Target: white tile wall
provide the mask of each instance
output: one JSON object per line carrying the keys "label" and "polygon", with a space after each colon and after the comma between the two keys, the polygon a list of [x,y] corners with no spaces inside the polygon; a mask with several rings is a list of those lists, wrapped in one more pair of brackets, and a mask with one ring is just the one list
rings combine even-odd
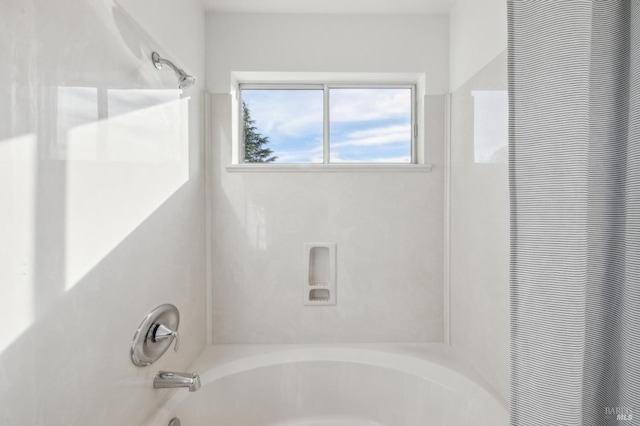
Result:
{"label": "white tile wall", "polygon": [[[0,19],[0,50],[7,61],[0,76],[0,240],[0,344],[0,425],[58,425],[141,424],[165,394],[151,389],[153,372],[160,368],[183,369],[204,346],[204,217],[200,95],[203,85],[180,97],[171,71],[157,72],[147,57],[156,48],[204,80],[204,16],[197,1],[125,1],[125,10],[109,0],[9,1],[3,3]],[[142,369],[132,366],[129,355],[130,340],[143,315],[164,301],[176,304],[182,313],[180,353],[169,353],[156,365]],[[127,13],[127,8],[146,23],[144,29]],[[152,18],[144,14],[153,9]]]}
{"label": "white tile wall", "polygon": [[230,71],[295,72],[426,73],[425,91],[427,95],[440,95],[448,92],[449,30],[447,15],[324,15],[274,14],[219,14],[209,13],[207,19],[207,58],[208,88],[211,93],[230,93]]}
{"label": "white tile wall", "polygon": [[503,52],[452,94],[451,178],[451,344],[467,356],[472,365],[491,383],[505,400],[509,400],[509,204],[507,150],[507,101],[506,52]]}
{"label": "white tile wall", "polygon": [[[213,185],[214,222],[213,227],[213,338],[215,343],[376,342],[440,341],[442,337],[442,272],[443,222],[442,150],[443,96],[427,97],[429,156],[436,165],[431,173],[255,173],[227,172],[225,166],[230,155],[230,95],[214,95],[213,100],[213,133],[212,146],[215,175]],[[304,278],[303,246],[307,242],[337,242],[337,306],[302,306],[301,287]]]}
{"label": "white tile wall", "polygon": [[449,16],[450,29],[449,46],[449,53],[450,59],[449,72],[450,92],[455,90],[486,66],[488,62],[501,53],[507,47],[507,2],[502,0],[457,0],[451,10]]}
{"label": "white tile wall", "polygon": [[[213,342],[218,343],[440,341],[443,327],[442,279],[443,233],[443,151],[444,95],[448,88],[448,20],[446,16],[282,15],[209,14],[207,20],[208,86],[213,95],[213,193]],[[225,171],[231,159],[230,75],[232,71],[425,73],[427,101],[426,113],[426,161],[436,165],[431,173],[246,173]],[[337,306],[308,307],[302,306],[303,246],[305,242],[337,242]]]}
{"label": "white tile wall", "polygon": [[[206,85],[212,93],[213,229],[213,340],[218,343],[437,341],[442,340],[443,154],[444,93],[449,89],[449,32],[447,16],[207,15],[207,76],[205,72],[205,22],[199,1],[122,0],[119,7],[110,0],[7,1],[0,16],[0,48],[11,62],[0,75],[0,260],[0,382],[0,423],[9,425],[92,424],[140,424],[165,393],[151,390],[151,379],[156,369],[183,369],[204,346],[204,305],[205,235],[201,91]],[[230,71],[417,72],[426,74],[426,160],[435,165],[431,173],[279,173],[257,174],[228,173],[231,127]],[[470,91],[501,84],[500,63],[496,62],[474,83],[453,94],[454,119],[461,126],[453,136],[452,226],[452,342],[469,352],[479,370],[505,395],[508,375],[504,249],[506,219],[491,209],[505,204],[505,165],[479,166],[471,163]],[[163,302],[175,303],[182,311],[182,347],[179,354],[168,353],[157,365],[139,370],[130,363],[128,349],[135,327],[150,309]],[[302,243],[313,241],[337,242],[337,305],[333,307],[302,307]],[[179,98],[171,71],[157,72],[147,59],[155,48],[198,77],[200,85]],[[465,73],[451,74],[458,82]]]}

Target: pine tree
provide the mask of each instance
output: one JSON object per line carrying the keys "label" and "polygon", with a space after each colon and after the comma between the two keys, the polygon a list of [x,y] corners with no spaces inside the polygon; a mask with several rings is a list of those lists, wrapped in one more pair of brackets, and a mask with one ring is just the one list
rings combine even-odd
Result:
{"label": "pine tree", "polygon": [[274,152],[266,146],[269,142],[269,138],[258,133],[255,124],[255,120],[252,120],[250,116],[250,112],[245,102],[242,103],[243,111],[244,148],[244,163],[269,163],[275,161],[278,157],[270,155]]}

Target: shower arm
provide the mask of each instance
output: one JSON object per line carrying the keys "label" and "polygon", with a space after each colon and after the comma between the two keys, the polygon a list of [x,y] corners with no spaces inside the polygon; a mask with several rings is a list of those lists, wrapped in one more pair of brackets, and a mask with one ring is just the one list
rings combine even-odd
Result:
{"label": "shower arm", "polygon": [[173,71],[179,74],[180,70],[177,66],[167,59],[161,58],[157,52],[153,52],[152,55],[152,60],[154,65],[156,69],[160,70],[162,69],[162,65],[165,64],[169,66]]}

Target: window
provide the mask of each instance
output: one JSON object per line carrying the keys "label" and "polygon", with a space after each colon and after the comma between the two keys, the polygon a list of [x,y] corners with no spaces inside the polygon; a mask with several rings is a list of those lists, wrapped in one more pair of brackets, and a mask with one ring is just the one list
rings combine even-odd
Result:
{"label": "window", "polygon": [[408,164],[415,163],[415,140],[416,136],[415,113],[415,85],[374,85],[368,86],[321,84],[289,85],[258,85],[242,84],[240,88],[241,128],[241,152],[239,156],[246,163],[325,164],[348,163],[379,163]]}

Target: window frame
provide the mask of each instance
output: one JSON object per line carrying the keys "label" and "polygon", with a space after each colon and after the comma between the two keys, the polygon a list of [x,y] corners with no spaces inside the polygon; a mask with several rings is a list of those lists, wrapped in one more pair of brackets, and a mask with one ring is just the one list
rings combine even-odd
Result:
{"label": "window frame", "polygon": [[[340,83],[330,82],[321,82],[297,83],[279,82],[261,83],[239,82],[238,87],[238,118],[238,165],[247,166],[269,167],[288,166],[298,167],[339,166],[365,166],[369,167],[374,166],[386,167],[393,166],[402,167],[419,165],[417,144],[419,133],[417,115],[418,110],[417,95],[417,84],[413,82],[387,83],[379,82],[344,82]],[[331,145],[330,136],[330,97],[329,93],[331,89],[411,89],[411,153],[410,162],[405,163],[395,162],[330,162]],[[245,148],[243,123],[242,94],[244,90],[323,90],[323,163],[253,163],[245,162]]]}

